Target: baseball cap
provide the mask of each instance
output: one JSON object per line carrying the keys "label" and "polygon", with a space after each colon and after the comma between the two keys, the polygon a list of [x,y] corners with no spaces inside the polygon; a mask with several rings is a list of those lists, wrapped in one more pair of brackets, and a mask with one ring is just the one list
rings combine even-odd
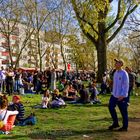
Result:
{"label": "baseball cap", "polygon": [[122,67],[124,63],[123,60],[119,59],[114,59],[114,61],[122,64]]}

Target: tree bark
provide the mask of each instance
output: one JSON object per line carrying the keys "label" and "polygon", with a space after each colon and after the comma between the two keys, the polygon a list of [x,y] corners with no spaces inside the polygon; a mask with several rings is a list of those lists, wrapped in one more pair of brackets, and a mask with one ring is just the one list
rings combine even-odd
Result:
{"label": "tree bark", "polygon": [[99,13],[99,17],[98,28],[99,35],[98,37],[97,44],[95,44],[97,52],[98,67],[97,80],[99,82],[103,81],[102,80],[102,76],[105,71],[106,71],[107,67],[107,47],[106,36],[107,36],[105,31],[106,27],[106,25],[104,21],[101,21],[100,23],[100,19],[103,15],[104,20],[106,16],[106,14]]}
{"label": "tree bark", "polygon": [[107,59],[106,61],[107,55],[106,57],[107,52],[107,48],[106,41],[102,39],[100,39],[98,43],[97,52],[98,67],[97,77],[97,81],[100,82],[102,81],[102,76],[105,71],[106,71],[107,67]]}
{"label": "tree bark", "polygon": [[10,63],[9,61],[11,67],[13,68],[13,60],[11,47],[10,39],[10,35],[6,35],[9,36],[7,38],[7,42],[9,54],[9,58],[8,62],[10,59]]}
{"label": "tree bark", "polygon": [[64,69],[67,70],[67,67],[65,57],[64,55],[62,41],[60,46],[62,58],[63,59]]}

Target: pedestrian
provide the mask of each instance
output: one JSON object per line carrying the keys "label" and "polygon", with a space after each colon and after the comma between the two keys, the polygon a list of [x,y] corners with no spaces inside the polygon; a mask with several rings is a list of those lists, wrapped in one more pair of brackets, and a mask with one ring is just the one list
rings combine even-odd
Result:
{"label": "pedestrian", "polygon": [[54,68],[51,70],[51,87],[50,88],[52,92],[56,89],[56,72]]}
{"label": "pedestrian", "polygon": [[6,73],[4,67],[2,65],[0,72],[0,92],[4,93],[5,91],[5,85]]}
{"label": "pedestrian", "polygon": [[5,81],[6,83],[6,91],[8,95],[9,93],[9,96],[13,94],[13,87],[14,83],[13,85],[14,80],[13,82],[14,74],[13,69],[10,67],[9,67],[6,72],[6,77]]}
{"label": "pedestrian", "polygon": [[122,116],[122,122],[123,126],[117,130],[120,131],[127,131],[128,127],[128,113],[127,106],[128,108],[127,101],[129,86],[129,79],[128,74],[124,69],[123,71],[122,65],[123,67],[123,62],[122,60],[114,59],[115,63],[115,66],[116,70],[113,76],[113,89],[112,94],[109,101],[109,111],[113,120],[113,122],[111,126],[109,126],[109,130],[114,130],[112,129],[120,127],[119,126],[118,118],[117,116],[116,109],[115,109],[117,104],[117,106],[118,106]]}
{"label": "pedestrian", "polygon": [[126,104],[130,105],[130,96],[133,91],[133,90],[135,83],[135,77],[133,73],[132,74],[132,69],[130,67],[126,67],[125,69],[128,74],[129,78],[129,84],[128,97],[127,96],[128,101],[127,99],[128,103]]}

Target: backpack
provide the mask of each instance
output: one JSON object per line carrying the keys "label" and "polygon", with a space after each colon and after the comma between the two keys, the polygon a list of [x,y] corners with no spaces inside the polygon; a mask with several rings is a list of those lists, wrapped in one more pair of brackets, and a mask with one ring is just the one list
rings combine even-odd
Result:
{"label": "backpack", "polygon": [[6,112],[2,120],[1,118],[0,121],[0,130],[4,125],[4,124],[3,120],[4,120],[7,113],[7,109]]}

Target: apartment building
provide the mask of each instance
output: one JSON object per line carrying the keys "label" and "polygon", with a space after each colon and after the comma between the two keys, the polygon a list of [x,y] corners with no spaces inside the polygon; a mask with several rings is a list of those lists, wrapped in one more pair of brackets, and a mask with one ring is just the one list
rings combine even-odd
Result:
{"label": "apartment building", "polygon": [[9,66],[10,62],[9,46],[11,46],[12,52],[11,54],[12,56],[13,63],[15,63],[16,59],[16,54],[18,50],[17,44],[18,44],[19,31],[18,28],[14,28],[16,29],[12,32],[11,32],[10,36],[7,36],[7,34],[1,33],[0,34],[0,65],[5,67],[8,66]]}
{"label": "apartment building", "polygon": [[[4,66],[5,67],[9,66],[11,61],[10,62],[9,46],[10,46],[13,63],[14,65],[22,49],[22,52],[17,66],[20,67],[38,67],[39,69],[40,63],[39,54],[38,50],[39,48],[40,49],[42,64],[42,69],[44,69],[47,67],[54,67],[60,69],[64,69],[64,65],[63,60],[61,53],[61,49],[60,44],[58,39],[55,41],[52,40],[46,41],[44,35],[46,35],[48,33],[40,32],[39,37],[40,43],[38,48],[38,43],[37,35],[35,32],[30,36],[29,36],[25,46],[26,32],[25,30],[28,28],[24,25],[20,24],[19,25],[15,27],[15,28],[12,32],[9,37],[9,41],[7,38],[1,31],[0,34],[0,66]],[[65,45],[63,45],[63,51],[64,57],[68,65],[69,63],[70,65],[71,61],[70,56],[71,52],[69,47]],[[48,35],[50,36],[49,32]]]}

